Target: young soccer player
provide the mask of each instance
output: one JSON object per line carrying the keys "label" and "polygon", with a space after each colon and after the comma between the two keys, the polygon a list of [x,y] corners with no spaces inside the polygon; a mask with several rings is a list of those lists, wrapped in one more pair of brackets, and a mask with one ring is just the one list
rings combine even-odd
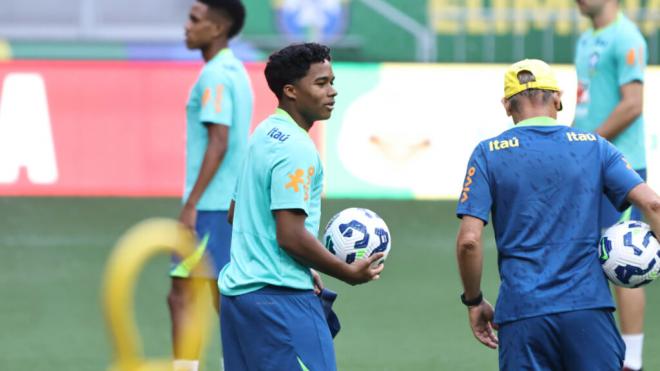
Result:
{"label": "young soccer player", "polygon": [[[195,254],[183,260],[174,257],[171,272],[172,283],[168,300],[171,315],[175,370],[190,371],[198,369],[199,348],[191,354],[184,354],[180,338],[193,304],[191,285],[195,281],[208,286],[214,298],[213,302],[218,303],[217,279],[219,271],[229,260],[229,251],[231,240],[231,226],[227,221],[227,212],[238,173],[247,148],[247,141],[252,112],[253,98],[248,74],[242,64],[232,53],[228,46],[228,40],[238,34],[244,24],[245,10],[240,0],[199,0],[192,5],[185,28],[186,44],[190,49],[199,49],[206,63],[190,93],[187,108],[186,170],[183,204],[179,219],[182,223],[195,231],[201,242]],[[210,265],[210,270],[201,270],[197,265],[203,256]]]}
{"label": "young soccer player", "polygon": [[[577,44],[575,61],[579,83],[578,96],[574,126],[579,129],[595,132],[613,143],[622,153],[642,178],[646,179],[645,136],[642,111],[643,103],[643,77],[647,54],[647,45],[637,26],[619,11],[618,0],[578,0],[577,3],[582,14],[588,17],[593,27],[582,34]],[[626,347],[625,365],[627,369],[638,370],[642,368],[643,327],[645,303],[645,293],[643,288],[632,289],[615,287],[621,330]],[[639,209],[632,207],[622,213],[617,211],[608,200],[603,197],[600,230],[606,229],[620,220],[640,220],[642,216]]]}
{"label": "young soccer player", "polygon": [[[550,66],[539,60],[524,60],[510,66],[505,75],[503,106],[516,126],[479,144],[470,158],[465,182],[456,211],[461,220],[457,241],[457,259],[464,292],[461,299],[468,308],[468,315],[473,334],[480,342],[492,348],[499,347],[500,370],[622,370],[624,346],[612,316],[614,306],[607,281],[598,260],[597,247],[600,236],[600,200],[604,193],[618,210],[626,209],[631,202],[643,211],[657,235],[660,231],[660,199],[632,168],[617,149],[600,136],[556,123],[557,112],[562,107],[560,90]],[[480,289],[482,266],[482,231],[491,214],[495,232],[501,283],[496,310],[484,299]],[[499,327],[499,339],[493,332]]]}
{"label": "young soccer player", "polygon": [[230,371],[269,370],[310,370],[319,371],[336,369],[333,343],[319,300],[312,290],[322,285],[313,268],[351,284],[364,283],[378,278],[384,266],[370,267],[384,255],[379,253],[349,265],[332,255],[316,238],[319,227],[323,172],[320,156],[307,132],[317,121],[329,119],[335,103],[334,77],[328,47],[314,43],[287,46],[270,56],[265,71],[268,84],[278,100],[278,107],[275,113],[259,124],[250,139],[248,151],[229,213],[233,226],[231,261],[220,273],[219,282],[222,303],[221,328],[225,368]]}

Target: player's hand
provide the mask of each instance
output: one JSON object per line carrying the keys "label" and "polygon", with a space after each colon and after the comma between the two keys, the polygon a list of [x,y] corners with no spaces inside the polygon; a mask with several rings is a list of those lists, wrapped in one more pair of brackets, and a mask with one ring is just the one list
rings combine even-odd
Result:
{"label": "player's hand", "polygon": [[362,284],[380,278],[380,274],[384,268],[384,264],[380,264],[372,268],[373,264],[384,257],[384,253],[378,253],[368,257],[357,261],[349,265],[350,272],[349,277],[344,281],[352,285]]}
{"label": "player's hand", "polygon": [[194,232],[195,231],[197,212],[195,204],[190,204],[186,203],[182,209],[179,216],[179,221],[185,226]]}
{"label": "player's hand", "polygon": [[318,272],[313,269],[310,269],[312,275],[314,287],[314,292],[317,296],[318,295],[324,287],[321,277]]}
{"label": "player's hand", "polygon": [[494,331],[497,330],[497,326],[492,322],[494,317],[494,311],[492,305],[484,299],[480,305],[468,307],[468,314],[471,328],[474,335],[477,340],[489,348],[496,349],[498,345],[498,339]]}

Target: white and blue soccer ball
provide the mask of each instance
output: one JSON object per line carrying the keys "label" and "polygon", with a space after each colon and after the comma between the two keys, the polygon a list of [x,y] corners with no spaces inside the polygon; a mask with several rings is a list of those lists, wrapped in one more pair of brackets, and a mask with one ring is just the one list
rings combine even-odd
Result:
{"label": "white and blue soccer ball", "polygon": [[390,252],[391,244],[390,232],[384,220],[374,212],[370,210],[362,208],[348,208],[338,213],[332,217],[326,226],[323,239],[326,248],[333,254],[343,261],[350,264],[363,258],[368,257],[376,253],[382,252],[386,255],[373,264],[375,266],[382,263]]}
{"label": "white and blue soccer ball", "polygon": [[643,286],[656,279],[660,270],[660,244],[648,225],[639,221],[622,221],[607,229],[601,238],[599,246],[599,259],[606,276],[616,285],[631,288]]}

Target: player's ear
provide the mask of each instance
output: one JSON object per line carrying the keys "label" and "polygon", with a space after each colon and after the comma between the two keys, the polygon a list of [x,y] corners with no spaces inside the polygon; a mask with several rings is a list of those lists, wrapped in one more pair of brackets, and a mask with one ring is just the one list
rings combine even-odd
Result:
{"label": "player's ear", "polygon": [[561,103],[561,98],[563,94],[563,91],[559,91],[554,94],[553,93],[553,97],[555,108],[558,110],[556,111],[561,111],[563,108],[562,101]]}
{"label": "player's ear", "polygon": [[207,16],[213,26],[213,38],[217,38],[223,35],[227,36],[229,29],[231,25],[231,21],[225,16],[217,10],[212,8],[207,8]]}
{"label": "player's ear", "polygon": [[222,23],[215,22],[213,23],[214,27],[214,38],[220,37],[220,35],[227,34],[227,30],[228,26],[226,24]]}
{"label": "player's ear", "polygon": [[508,99],[502,97],[501,102],[506,112],[507,116],[511,116],[511,105]]}
{"label": "player's ear", "polygon": [[296,98],[296,94],[295,87],[291,84],[285,84],[283,88],[283,96],[284,96],[292,100],[295,100]]}

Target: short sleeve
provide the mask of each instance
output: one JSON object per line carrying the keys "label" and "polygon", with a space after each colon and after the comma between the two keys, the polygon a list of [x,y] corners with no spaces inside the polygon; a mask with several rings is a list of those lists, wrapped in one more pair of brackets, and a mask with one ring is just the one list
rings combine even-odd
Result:
{"label": "short sleeve", "polygon": [[490,185],[484,152],[480,144],[474,150],[468,163],[466,174],[460,194],[456,211],[457,216],[461,218],[465,215],[473,216],[482,220],[487,223],[492,204],[492,197],[490,189]]}
{"label": "short sleeve", "polygon": [[280,148],[274,162],[271,174],[271,203],[270,210],[295,209],[300,209],[309,215],[309,206],[310,188],[316,172],[322,170],[317,168],[317,154],[308,146],[293,142],[290,142],[286,148]]}
{"label": "short sleeve", "polygon": [[643,82],[644,77],[643,73],[646,65],[647,51],[646,43],[642,36],[637,33],[621,33],[618,37],[615,49],[615,62],[617,70],[618,82],[619,86],[627,84],[631,82],[638,81]]}
{"label": "short sleeve", "polygon": [[202,106],[200,116],[200,121],[205,123],[222,124],[231,127],[232,121],[233,104],[234,104],[230,86],[226,77],[222,74],[222,70],[207,69],[202,74],[199,82],[202,93]]}
{"label": "short sleeve", "polygon": [[605,194],[611,202],[619,211],[623,211],[630,205],[626,198],[631,189],[644,181],[623,156],[619,150],[606,140],[599,138],[604,153],[603,160],[604,186]]}

